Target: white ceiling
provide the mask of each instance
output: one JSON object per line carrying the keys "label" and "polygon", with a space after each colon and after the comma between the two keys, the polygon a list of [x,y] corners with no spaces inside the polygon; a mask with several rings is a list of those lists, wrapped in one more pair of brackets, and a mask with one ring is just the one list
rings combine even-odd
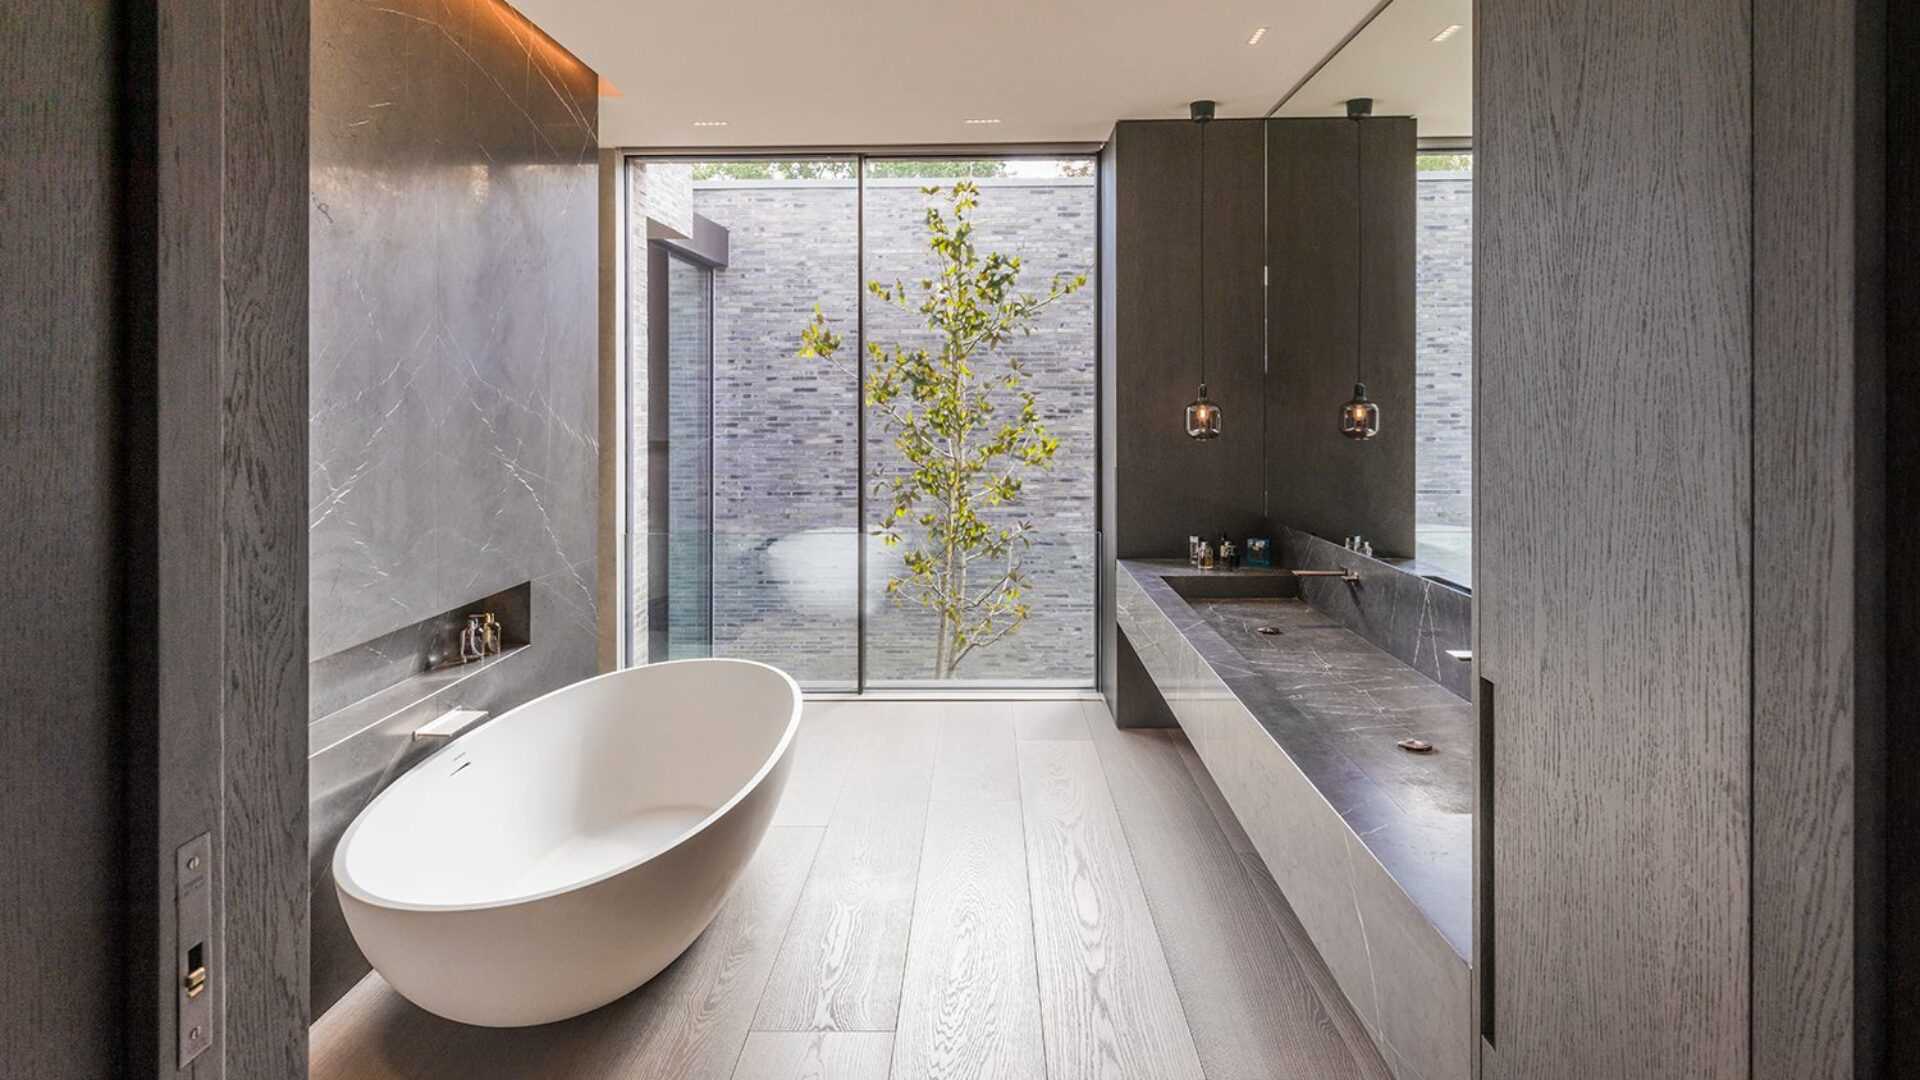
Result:
{"label": "white ceiling", "polygon": [[[1345,101],[1358,96],[1375,98],[1374,112],[1380,115],[1412,115],[1418,118],[1419,137],[1470,137],[1472,132],[1472,0],[1394,0],[1359,35],[1328,62],[1277,114],[1283,116],[1345,115]],[[1463,28],[1442,43],[1431,40],[1443,30],[1456,23]]]}
{"label": "white ceiling", "polygon": [[[514,0],[521,11],[613,84],[622,96],[601,99],[601,145],[634,147],[868,145],[978,142],[1103,141],[1118,118],[1183,117],[1190,98],[1217,98],[1221,117],[1261,116],[1374,8],[1372,0],[896,0]],[[1256,47],[1246,40],[1262,24],[1271,29]],[[968,118],[1001,120],[993,125],[967,125]],[[711,119],[727,121],[726,127],[694,127]]]}

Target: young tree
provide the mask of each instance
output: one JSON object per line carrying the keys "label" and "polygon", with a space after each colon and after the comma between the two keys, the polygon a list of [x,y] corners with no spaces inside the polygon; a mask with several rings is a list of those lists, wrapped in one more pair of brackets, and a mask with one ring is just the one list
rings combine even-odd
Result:
{"label": "young tree", "polygon": [[[926,607],[940,618],[933,677],[949,678],[967,656],[1014,633],[1029,617],[1022,560],[1032,543],[1033,522],[1016,511],[1026,473],[1049,466],[1060,444],[1041,423],[1024,367],[1005,347],[1015,338],[1029,334],[1040,311],[1085,286],[1086,275],[1056,275],[1043,296],[1019,292],[1020,258],[976,251],[972,218],[981,196],[977,185],[964,179],[945,190],[950,211],[930,205],[924,221],[937,272],[910,289],[905,283],[868,282],[871,296],[921,316],[935,347],[868,342],[864,403],[881,417],[905,468],[874,470],[875,493],[887,498],[880,532],[887,546],[903,546],[904,574],[887,581],[888,596]],[[843,374],[852,372],[840,351],[843,343],[816,304],[813,320],[802,332],[799,357],[824,361]],[[942,187],[927,187],[924,194],[939,197]]]}

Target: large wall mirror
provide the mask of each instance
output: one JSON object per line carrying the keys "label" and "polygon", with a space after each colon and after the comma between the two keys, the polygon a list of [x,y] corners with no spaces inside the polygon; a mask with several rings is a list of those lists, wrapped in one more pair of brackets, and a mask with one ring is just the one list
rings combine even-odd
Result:
{"label": "large wall mirror", "polygon": [[1283,118],[1344,116],[1350,99],[1371,98],[1376,116],[1412,116],[1416,122],[1414,380],[1415,556],[1420,571],[1463,585],[1471,586],[1473,370],[1472,301],[1473,152],[1472,147],[1472,0],[1391,0],[1331,58],[1286,96],[1274,115]]}

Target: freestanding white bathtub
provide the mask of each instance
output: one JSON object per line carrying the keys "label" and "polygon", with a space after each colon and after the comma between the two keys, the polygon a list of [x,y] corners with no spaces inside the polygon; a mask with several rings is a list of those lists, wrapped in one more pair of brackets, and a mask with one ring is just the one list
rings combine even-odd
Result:
{"label": "freestanding white bathtub", "polygon": [[706,928],[763,837],[784,786],[801,710],[800,688],[785,673],[760,663],[716,659],[662,663],[589,678],[511,710],[453,743],[397,780],[358,816],[337,846],[333,866],[338,895],[355,940],[378,972],[405,998],[445,1018],[485,1026],[521,1026],[560,1020],[609,1003],[652,979]]}

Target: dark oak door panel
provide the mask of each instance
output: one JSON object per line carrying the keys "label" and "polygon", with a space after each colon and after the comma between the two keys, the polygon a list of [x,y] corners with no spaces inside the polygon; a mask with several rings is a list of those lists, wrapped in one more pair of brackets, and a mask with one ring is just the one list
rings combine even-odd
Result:
{"label": "dark oak door panel", "polygon": [[1541,4],[1534,0],[1480,0],[1476,26],[1476,654],[1481,676],[1499,686],[1491,801],[1498,809],[1481,868],[1497,960],[1480,1002],[1485,1077],[1734,1078],[1748,1075],[1748,980],[1751,470],[1750,32],[1741,0]]}

